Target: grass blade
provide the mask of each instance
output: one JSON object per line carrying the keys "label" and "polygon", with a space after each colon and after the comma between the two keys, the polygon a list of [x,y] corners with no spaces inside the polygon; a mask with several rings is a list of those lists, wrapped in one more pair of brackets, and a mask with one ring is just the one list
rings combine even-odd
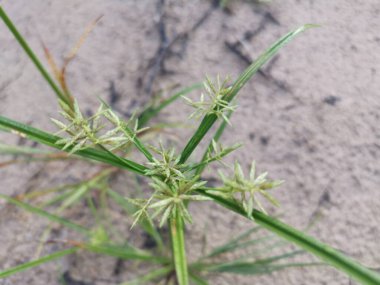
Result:
{"label": "grass blade", "polygon": [[258,224],[282,237],[283,238],[297,245],[318,257],[327,263],[350,276],[354,279],[363,284],[372,285],[380,284],[380,275],[373,271],[365,267],[348,257],[327,245],[320,242],[302,232],[295,229],[254,209],[252,216]]}
{"label": "grass blade", "polygon": [[29,46],[23,37],[19,32],[15,26],[1,6],[0,7],[0,17],[21,46],[25,52],[31,60],[35,65],[43,77],[48,83],[55,93],[59,99],[66,103],[68,106],[72,106],[72,100],[64,93],[61,90],[56,84],[37,57],[33,51]]}
{"label": "grass blade", "polygon": [[253,245],[265,243],[272,239],[274,237],[264,236],[266,237],[257,238],[252,240],[241,242],[233,242],[229,243],[224,246],[219,247],[212,252],[204,258],[209,258],[229,252],[231,252],[241,248],[246,248],[247,250],[249,246],[255,246]]}
{"label": "grass blade", "polygon": [[172,245],[172,250],[175,268],[177,279],[179,285],[188,285],[189,281],[187,263],[185,246],[184,231],[184,224],[183,219],[177,212],[175,218],[170,218],[169,224],[171,233]]}
{"label": "grass blade", "polygon": [[[251,218],[258,224],[288,241],[295,244],[306,251],[313,254],[328,264],[351,277],[362,284],[369,285],[376,285],[380,284],[380,276],[379,274],[360,264],[354,260],[329,246],[282,222],[267,215],[259,211],[254,210]],[[213,194],[207,193],[207,191],[199,190],[198,193],[206,196],[212,199],[221,205],[247,218],[249,218],[243,209],[239,205],[234,202]]]}
{"label": "grass blade", "polygon": [[[7,118],[0,116],[0,126],[7,128],[27,136],[31,140],[62,150],[63,146],[55,143],[62,138],[43,131]],[[146,167],[134,162],[115,155],[105,151],[97,150],[93,148],[86,148],[88,149],[80,150],[74,154],[90,159],[110,164],[111,165],[130,170],[136,173],[143,175],[145,174]],[[71,152],[70,151],[75,145],[64,150],[67,152]]]}
{"label": "grass blade", "polygon": [[89,244],[78,244],[78,247],[94,253],[106,255],[127,260],[142,260],[160,264],[163,263],[168,263],[168,258],[159,256],[154,256],[149,253],[130,246],[120,246],[108,244],[100,245]]}
{"label": "grass blade", "polygon": [[242,275],[256,275],[269,274],[278,271],[293,267],[319,266],[324,265],[320,263],[297,263],[275,264],[261,264],[253,262],[254,263],[244,262],[239,263],[223,264],[217,266],[210,269],[210,271],[214,272],[225,273],[230,273]]}
{"label": "grass blade", "polygon": [[22,155],[29,156],[37,154],[45,155],[52,154],[54,153],[44,150],[42,150],[30,147],[18,146],[9,145],[2,143],[0,143],[0,155]]}
{"label": "grass blade", "polygon": [[62,250],[35,260],[28,262],[22,264],[9,269],[3,270],[5,271],[0,272],[0,278],[4,278],[12,275],[25,270],[38,266],[51,261],[73,253],[76,251],[76,248],[69,248],[71,249]]}
{"label": "grass blade", "polygon": [[0,194],[0,199],[3,199],[10,203],[15,205],[33,214],[35,214],[46,218],[53,222],[56,222],[74,230],[78,232],[88,235],[90,231],[86,228],[80,225],[74,223],[68,220],[58,216],[54,215],[43,210],[22,202],[18,200],[2,194]]}
{"label": "grass blade", "polygon": [[147,284],[144,282],[147,282],[161,278],[162,278],[170,273],[173,269],[172,267],[164,267],[162,268],[156,269],[149,272],[133,280],[120,284],[121,285],[134,285]]}
{"label": "grass blade", "polygon": [[[308,29],[317,26],[308,24],[300,27],[290,32],[281,38],[277,41],[268,49],[255,61],[242,73],[234,83],[230,90],[224,97],[225,101],[231,102],[236,96],[241,89],[252,76],[284,46],[300,33]],[[215,122],[217,120],[217,116],[214,114],[209,114],[204,117],[199,126],[197,130],[191,138],[181,154],[180,163],[184,163],[187,160],[199,143]]]}
{"label": "grass blade", "polygon": [[178,99],[182,96],[187,94],[194,90],[201,88],[204,84],[198,83],[193,85],[192,85],[181,90],[173,95],[167,99],[161,102],[157,107],[151,106],[146,109],[139,115],[138,120],[138,124],[139,122],[138,128],[140,128],[144,126],[154,117],[165,108],[176,101]]}
{"label": "grass blade", "polygon": [[192,282],[196,285],[207,285],[209,284],[206,280],[201,277],[190,272],[190,278]]}

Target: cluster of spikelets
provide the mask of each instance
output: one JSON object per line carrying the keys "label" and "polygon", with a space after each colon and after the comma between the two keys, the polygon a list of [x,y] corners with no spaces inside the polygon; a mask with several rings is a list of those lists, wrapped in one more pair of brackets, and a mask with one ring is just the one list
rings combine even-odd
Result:
{"label": "cluster of spikelets", "polygon": [[275,198],[268,193],[268,190],[272,189],[281,185],[284,181],[276,180],[269,180],[267,177],[268,173],[266,172],[256,176],[256,166],[254,161],[252,163],[249,176],[246,178],[239,163],[235,162],[234,169],[234,176],[231,178],[226,177],[220,170],[219,174],[223,182],[223,187],[219,188],[218,194],[237,201],[238,200],[249,217],[252,212],[255,205],[266,214],[266,212],[257,196],[261,196],[277,207],[279,204]]}
{"label": "cluster of spikelets", "polygon": [[[200,101],[194,101],[184,96],[183,97],[188,105],[196,109],[189,117],[192,118],[199,119],[207,115],[213,114],[230,124],[227,114],[234,111],[237,106],[235,105],[231,105],[230,102],[225,99],[225,96],[229,91],[231,87],[228,87],[228,83],[229,79],[228,76],[225,80],[221,81],[218,75],[215,83],[208,77],[206,77],[206,81],[204,83],[205,94],[203,93],[201,94]],[[207,99],[204,98],[207,96]]]}
{"label": "cluster of spikelets", "polygon": [[[255,163],[252,164],[249,179],[245,177],[240,165],[235,162],[233,178],[227,178],[222,172],[219,172],[224,186],[211,190],[206,187],[207,181],[202,181],[195,171],[198,167],[203,166],[215,161],[222,162],[222,158],[241,146],[237,145],[226,148],[213,140],[203,161],[197,164],[180,164],[180,156],[176,154],[174,149],[167,149],[160,143],[159,148],[149,146],[155,154],[147,164],[148,168],[145,174],[152,179],[150,186],[155,190],[149,199],[129,199],[129,201],[138,207],[135,216],[134,226],[140,219],[153,219],[160,216],[160,226],[164,224],[171,218],[180,216],[186,221],[191,223],[192,219],[187,206],[188,201],[202,201],[210,199],[203,195],[197,194],[197,190],[209,191],[213,194],[222,196],[239,204],[250,217],[253,210],[256,206],[261,210],[265,212],[264,208],[257,197],[259,194],[273,204],[278,205],[277,201],[267,191],[278,186],[283,182],[267,180],[267,172],[256,177]],[[61,113],[68,123],[52,119],[60,129],[59,133],[65,133],[69,136],[61,139],[56,142],[62,144],[64,149],[70,149],[70,154],[90,147],[99,147],[108,151],[121,149],[134,142],[136,137],[146,129],[138,129],[138,122],[132,118],[127,123],[114,113],[106,103],[102,102],[96,113],[88,118],[82,114],[76,100],[72,109],[63,107]],[[197,109],[191,116],[197,118],[206,115],[213,114],[229,123],[226,112],[233,112],[237,106],[231,106],[229,102],[224,99],[228,91],[227,80],[221,82],[218,76],[215,84],[208,77],[204,85],[209,100],[205,100],[203,93],[199,102],[194,102],[185,97],[186,102]],[[106,131],[105,122],[112,126]]]}
{"label": "cluster of spikelets", "polygon": [[[126,122],[123,120],[112,111],[108,105],[103,102],[102,101],[96,113],[88,118],[83,115],[76,100],[72,106],[74,106],[73,111],[68,108],[62,108],[61,115],[66,119],[67,123],[54,119],[52,119],[53,123],[61,129],[57,134],[65,133],[69,136],[58,140],[57,143],[63,145],[63,150],[70,148],[70,154],[94,146],[106,147],[111,151],[128,146],[135,138],[139,134],[147,129],[138,129],[138,121],[132,118]],[[106,130],[106,122],[110,123],[111,127],[109,130]]]}

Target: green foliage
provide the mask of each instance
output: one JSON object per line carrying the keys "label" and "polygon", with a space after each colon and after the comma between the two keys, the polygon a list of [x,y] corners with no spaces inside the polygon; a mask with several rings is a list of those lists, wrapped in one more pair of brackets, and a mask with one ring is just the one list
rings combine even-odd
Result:
{"label": "green foliage", "polygon": [[[251,239],[250,235],[256,232],[255,228],[216,248],[210,253],[194,263],[187,264],[185,241],[185,222],[193,221],[188,206],[189,202],[211,200],[247,218],[287,241],[295,244],[363,284],[373,285],[380,284],[379,275],[332,248],[285,224],[263,213],[264,209],[257,197],[261,196],[276,206],[276,200],[267,191],[280,185],[279,181],[266,179],[267,174],[256,175],[255,163],[251,166],[250,176],[246,178],[239,164],[235,164],[233,177],[229,178],[221,173],[222,187],[210,187],[200,175],[209,164],[221,160],[241,145],[224,148],[218,143],[236,107],[232,102],[246,83],[284,46],[299,34],[316,25],[304,25],[280,38],[241,74],[230,87],[227,80],[221,82],[218,76],[215,83],[208,77],[204,85],[206,96],[201,94],[200,101],[185,99],[196,111],[190,116],[203,119],[180,154],[176,154],[173,148],[166,148],[161,142],[159,148],[147,147],[141,136],[148,129],[142,129],[153,117],[180,97],[200,87],[196,85],[184,89],[158,104],[151,104],[137,116],[125,122],[103,101],[95,115],[88,117],[83,115],[77,102],[69,93],[63,80],[60,88],[52,79],[4,11],[0,6],[0,16],[57,96],[65,121],[52,120],[67,137],[59,137],[16,121],[0,116],[0,129],[12,132],[40,143],[91,161],[101,162],[110,168],[75,186],[56,189],[33,194],[39,196],[55,193],[54,197],[37,207],[22,200],[33,199],[32,193],[17,198],[0,195],[2,199],[33,214],[46,218],[51,222],[65,226],[83,235],[83,240],[51,241],[59,244],[70,245],[71,249],[60,251],[33,261],[0,272],[0,277],[4,277],[74,252],[78,249],[131,261],[151,263],[157,266],[144,275],[124,284],[138,284],[163,280],[181,285],[188,285],[190,280],[195,284],[208,284],[204,276],[212,272],[229,273],[249,275],[265,274],[291,267],[314,266],[321,263],[277,262],[289,259],[304,252],[293,251],[267,257],[263,257],[246,254],[235,260],[223,260],[223,254],[262,244],[265,250],[270,250],[284,243],[267,244],[274,236],[255,237]],[[109,200],[117,203],[128,215],[135,218],[133,225],[139,225],[156,243],[159,250],[146,251],[126,242],[114,242],[111,227],[107,215]],[[137,197],[127,197],[112,190],[107,177],[121,169],[130,171],[150,181],[149,185],[153,191],[149,196]],[[81,200],[86,202],[95,219],[94,226],[88,228],[73,222],[61,215],[66,209],[77,206]],[[211,128],[220,119],[221,124],[210,142],[199,163],[187,163],[188,159]],[[145,165],[129,160],[124,157],[133,147],[146,157]],[[170,235],[169,247],[156,228],[154,222],[160,216],[160,225],[168,224]],[[14,152],[25,155],[34,155],[35,151],[9,147],[3,151],[6,155]],[[54,214],[43,208],[60,205]],[[95,206],[92,191],[97,191],[99,203]],[[169,248],[172,256],[166,256]],[[39,153],[47,156],[52,154]]]}
{"label": "green foliage", "polygon": [[74,253],[76,250],[76,248],[71,248],[65,250],[59,251],[54,253],[35,260],[28,262],[26,262],[17,266],[5,270],[0,272],[0,278],[4,278],[20,272],[46,263],[70,254]]}

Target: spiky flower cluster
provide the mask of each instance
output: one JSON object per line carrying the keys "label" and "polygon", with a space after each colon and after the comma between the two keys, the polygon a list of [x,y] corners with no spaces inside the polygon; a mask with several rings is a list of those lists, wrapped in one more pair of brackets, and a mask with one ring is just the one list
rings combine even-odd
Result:
{"label": "spiky flower cluster", "polygon": [[175,154],[174,148],[167,150],[163,147],[161,141],[158,148],[151,146],[149,147],[162,158],[158,159],[153,157],[153,161],[148,163],[150,167],[146,172],[146,176],[159,177],[165,182],[170,182],[172,183],[176,181],[186,179],[184,172],[186,171],[187,166],[184,164],[179,164],[180,157]]}
{"label": "spiky flower cluster", "polygon": [[[272,180],[267,179],[268,172],[263,173],[256,177],[256,171],[255,162],[252,163],[250,171],[249,178],[245,178],[245,176],[240,165],[236,162],[234,166],[234,176],[231,178],[227,178],[221,171],[220,174],[221,178],[224,184],[222,188],[219,189],[223,195],[233,199],[241,204],[249,217],[256,206],[265,213],[266,212],[260,201],[257,196],[262,196],[271,203],[276,206],[278,206],[278,203],[275,198],[268,193],[268,190],[272,189],[282,184],[284,181]],[[240,193],[240,199],[236,199],[236,194],[239,195]]]}
{"label": "spiky flower cluster", "polygon": [[[153,182],[149,184],[155,189],[154,193],[148,200],[142,201],[141,199],[132,201],[135,205],[139,205],[140,209],[135,214],[135,225],[141,217],[148,215],[148,210],[153,209],[154,211],[150,218],[155,218],[161,215],[160,226],[164,225],[169,219],[178,215],[191,224],[192,219],[186,205],[186,201],[202,201],[209,200],[209,198],[195,194],[193,192],[206,184],[206,181],[199,181],[199,177],[195,177],[191,180],[185,179],[178,180],[171,183],[164,183],[160,178],[152,177]],[[142,206],[141,202],[144,202]]]}
{"label": "spiky flower cluster", "polygon": [[242,146],[242,144],[235,144],[230,147],[225,147],[220,143],[219,143],[213,139],[209,148],[207,152],[205,161],[202,163],[207,164],[208,164],[214,161],[218,161],[224,165],[227,165],[222,161],[223,157],[224,157],[238,148]]}
{"label": "spiky flower cluster", "polygon": [[[110,150],[120,149],[125,146],[134,139],[137,134],[143,131],[142,129],[138,130],[138,125],[136,120],[132,129],[128,126],[132,124],[132,119],[127,122],[125,122],[118,117],[106,104],[102,102],[96,113],[89,117],[84,117],[76,100],[74,103],[74,110],[72,110],[65,108],[59,113],[64,117],[68,123],[64,123],[56,119],[52,119],[53,123],[61,129],[57,134],[64,133],[68,134],[70,137],[62,138],[55,143],[63,145],[62,151],[71,147],[70,153],[71,154],[89,147],[100,145],[110,147]],[[104,119],[112,124],[111,130],[105,131]]]}
{"label": "spiky flower cluster", "polygon": [[204,88],[206,92],[207,100],[205,99],[205,95],[203,92],[201,95],[200,101],[194,101],[184,96],[183,97],[189,105],[196,109],[189,117],[199,119],[206,115],[214,114],[219,118],[223,118],[226,122],[230,124],[227,114],[230,111],[234,111],[237,106],[231,105],[229,101],[225,100],[225,96],[231,88],[226,86],[229,80],[227,77],[223,82],[220,81],[220,77],[218,75],[216,82],[212,82],[210,78],[206,76],[206,80],[204,83]]}
{"label": "spiky flower cluster", "polygon": [[[150,185],[155,191],[149,199],[130,199],[131,202],[140,208],[135,214],[134,226],[142,217],[149,217],[152,219],[161,216],[160,223],[161,227],[169,218],[173,218],[178,215],[186,221],[191,223],[192,219],[186,205],[186,201],[200,201],[209,200],[209,198],[196,194],[195,191],[205,185],[207,181],[201,181],[198,176],[193,176],[189,179],[189,172],[193,169],[188,165],[179,163],[180,158],[175,153],[175,149],[166,150],[160,142],[159,148],[150,148],[159,155],[159,159],[153,157],[153,161],[148,163],[150,167],[145,173],[153,179]],[[152,215],[148,214],[153,209]]]}

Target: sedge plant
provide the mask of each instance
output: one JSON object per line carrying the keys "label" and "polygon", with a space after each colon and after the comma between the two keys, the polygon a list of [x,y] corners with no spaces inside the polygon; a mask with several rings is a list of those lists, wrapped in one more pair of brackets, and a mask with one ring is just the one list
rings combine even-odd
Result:
{"label": "sedge plant", "polygon": [[[1,6],[0,17],[49,85],[57,97],[61,112],[52,121],[57,127],[57,132],[53,134],[0,115],[0,127],[2,131],[10,131],[59,151],[44,151],[33,148],[19,147],[0,144],[0,153],[17,154],[17,158],[6,162],[0,166],[27,161],[54,160],[58,159],[81,160],[103,165],[101,170],[91,177],[78,183],[28,193],[14,198],[0,194],[0,198],[29,212],[46,218],[52,223],[58,223],[83,235],[83,241],[64,240],[65,249],[40,257],[41,248],[34,260],[11,268],[1,269],[0,278],[4,278],[25,270],[82,250],[89,251],[122,259],[149,263],[152,267],[147,273],[122,284],[145,284],[153,281],[157,284],[209,284],[206,278],[207,274],[224,272],[250,275],[265,274],[291,267],[330,265],[362,284],[375,285],[380,283],[380,275],[329,246],[286,224],[266,214],[265,209],[260,200],[264,199],[275,205],[279,205],[271,192],[283,182],[268,178],[267,173],[257,173],[254,161],[248,173],[237,161],[232,167],[230,173],[220,172],[219,186],[212,186],[201,176],[205,168],[216,161],[223,162],[223,158],[238,148],[239,144],[226,147],[220,143],[221,136],[230,122],[230,118],[237,108],[235,103],[242,88],[280,49],[301,33],[316,26],[308,24],[289,32],[274,43],[235,80],[216,78],[206,78],[203,92],[198,102],[184,97],[185,103],[193,107],[195,111],[189,116],[202,120],[181,151],[168,146],[166,141],[150,144],[144,139],[144,135],[163,126],[150,125],[151,119],[167,106],[188,93],[201,87],[198,83],[182,90],[156,104],[149,105],[142,111],[126,119],[101,100],[97,111],[91,116],[84,115],[77,100],[70,93],[64,78],[65,66],[58,73],[55,67],[56,81],[51,77]],[[190,264],[187,257],[185,226],[193,221],[188,204],[202,201],[214,202],[252,222],[255,226],[224,244],[215,248]],[[109,233],[113,231],[104,214],[110,210],[108,201],[112,201],[123,209],[133,220],[131,231],[140,226],[154,242],[157,250],[151,251],[139,248],[125,241],[114,242]],[[113,190],[109,177],[119,171],[129,172],[131,177],[143,177],[151,189],[150,195],[131,196],[126,192],[121,194]],[[96,225],[89,229],[61,215],[65,210],[76,205],[85,199]],[[200,161],[190,161],[191,156],[215,124],[220,124],[208,144]],[[308,251],[322,262],[304,263],[278,263]],[[301,248],[283,254],[260,257],[259,252],[264,253],[290,242]],[[240,248],[250,249],[237,260],[224,259],[223,254],[232,252]],[[160,227],[167,227],[170,234],[169,247],[160,231]],[[142,154],[142,162],[127,158],[132,150]],[[95,205],[92,196],[95,188],[99,192],[99,205]],[[51,228],[47,227],[40,247],[47,241]],[[259,238],[255,234],[264,229],[270,233]],[[51,63],[51,55],[44,49]],[[258,243],[263,247],[257,250]],[[50,198],[40,200],[41,196]],[[38,201],[37,206],[31,201]],[[48,210],[55,206],[53,212]]]}

